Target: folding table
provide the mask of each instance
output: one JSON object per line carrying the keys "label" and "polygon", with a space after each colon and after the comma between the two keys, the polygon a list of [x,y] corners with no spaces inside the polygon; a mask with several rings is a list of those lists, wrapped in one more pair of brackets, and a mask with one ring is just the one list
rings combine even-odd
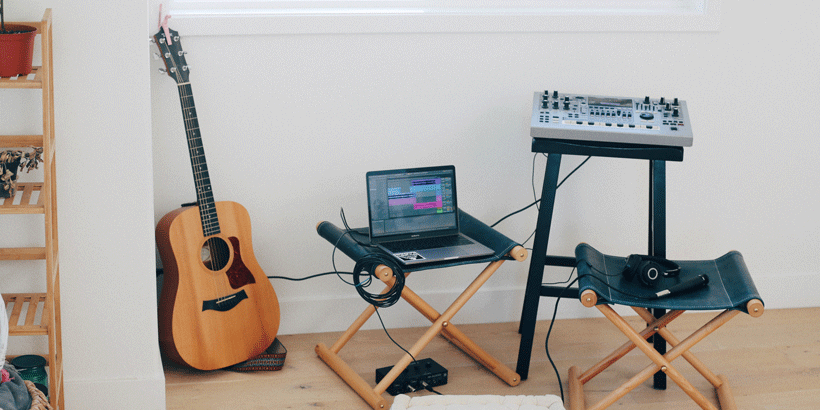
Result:
{"label": "folding table", "polygon": [[[547,247],[550,233],[562,155],[574,155],[649,160],[649,215],[648,254],[663,257],[666,253],[666,165],[666,161],[683,161],[683,147],[588,141],[581,141],[540,138],[532,138],[532,152],[548,154],[539,211],[519,329],[521,336],[516,371],[525,381],[528,375],[539,302],[540,297],[556,297],[562,294],[566,297],[578,298],[578,289],[573,287],[566,292],[564,287],[542,285],[545,266],[575,267],[576,257],[547,255]],[[659,372],[655,379],[655,387],[661,389],[665,388],[666,382],[665,375]],[[666,345],[662,338],[655,338],[655,349],[662,354],[666,351]],[[662,308],[652,312],[658,317],[664,313]]]}

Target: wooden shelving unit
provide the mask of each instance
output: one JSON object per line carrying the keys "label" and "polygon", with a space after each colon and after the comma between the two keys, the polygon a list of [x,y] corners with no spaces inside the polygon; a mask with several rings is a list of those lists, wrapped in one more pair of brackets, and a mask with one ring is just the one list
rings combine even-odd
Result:
{"label": "wooden shelving unit", "polygon": [[57,203],[55,182],[53,69],[52,64],[52,10],[47,8],[41,21],[16,23],[37,27],[42,51],[42,65],[34,68],[33,72],[27,76],[0,78],[0,89],[42,89],[43,135],[0,135],[0,148],[10,148],[34,146],[43,148],[42,161],[43,183],[19,183],[17,194],[11,198],[0,198],[0,218],[10,218],[14,215],[29,214],[43,214],[45,223],[45,247],[0,248],[0,261],[45,260],[46,293],[26,293],[2,294],[9,316],[9,336],[26,336],[39,335],[48,337],[48,376],[49,400],[55,409],[64,410],[63,367],[60,322],[60,298],[57,225]]}

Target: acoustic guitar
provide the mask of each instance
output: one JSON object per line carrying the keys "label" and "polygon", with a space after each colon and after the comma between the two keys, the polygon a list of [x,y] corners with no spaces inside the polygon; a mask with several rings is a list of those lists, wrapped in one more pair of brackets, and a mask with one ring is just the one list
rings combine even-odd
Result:
{"label": "acoustic guitar", "polygon": [[257,356],[273,343],[278,330],[280,315],[278,300],[272,285],[253,255],[250,218],[245,208],[238,203],[227,201],[214,201],[189,79],[189,73],[177,32],[171,29],[167,39],[164,29],[153,36],[165,63],[165,72],[177,82],[197,196],[197,204],[172,211],[162,218],[156,228],[156,239],[164,271],[163,285],[159,305],[159,329],[160,345],[168,357],[177,362],[201,370],[212,370],[230,366]]}

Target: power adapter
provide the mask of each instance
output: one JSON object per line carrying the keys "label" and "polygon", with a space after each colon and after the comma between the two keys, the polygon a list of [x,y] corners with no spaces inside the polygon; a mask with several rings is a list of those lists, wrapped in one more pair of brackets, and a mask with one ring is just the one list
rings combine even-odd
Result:
{"label": "power adapter", "polygon": [[[394,396],[400,394],[410,393],[418,390],[431,388],[447,384],[448,376],[448,371],[432,359],[427,358],[412,363],[406,368],[386,390],[390,394]],[[376,383],[379,383],[389,372],[394,367],[392,366],[376,369]]]}

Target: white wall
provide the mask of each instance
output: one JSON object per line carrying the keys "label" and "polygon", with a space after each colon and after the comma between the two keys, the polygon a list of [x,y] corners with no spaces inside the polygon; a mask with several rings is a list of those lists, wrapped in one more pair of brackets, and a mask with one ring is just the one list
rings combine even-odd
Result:
{"label": "white wall", "polygon": [[[165,409],[164,381],[157,340],[154,263],[151,128],[147,4],[144,0],[105,2],[52,0],[27,2],[5,1],[9,21],[38,21],[47,7],[53,9],[53,37],[55,108],[63,345],[66,409]],[[41,133],[40,90],[3,93],[0,99],[2,132]],[[2,292],[45,290],[41,267],[27,262],[0,266]],[[24,221],[2,218],[3,246],[22,246],[9,240],[8,232],[20,233],[23,242],[42,243],[42,216]],[[45,352],[45,338],[12,338],[10,354]],[[43,176],[25,175],[35,180]],[[24,109],[15,107],[22,100]]]}
{"label": "white wall", "polygon": [[[340,225],[339,209],[343,207],[351,225],[366,226],[364,175],[367,170],[451,163],[457,167],[462,208],[490,223],[532,201],[532,158],[528,126],[532,92],[543,89],[622,96],[677,97],[688,100],[695,139],[681,162],[668,164],[668,256],[675,258],[713,258],[735,248],[743,253],[768,307],[817,306],[817,300],[806,289],[820,284],[818,162],[818,132],[809,113],[820,88],[816,19],[820,7],[812,3],[724,2],[720,32],[510,33],[292,35],[183,37],[206,151],[216,198],[244,203],[252,216],[255,254],[268,274],[298,277],[331,270],[331,246],[315,234],[316,223],[325,219]],[[594,158],[559,190],[550,253],[570,255],[577,242],[585,241],[612,255],[646,251],[648,165],[644,161]],[[176,91],[170,78],[153,78],[155,218],[195,198]],[[273,280],[282,306],[282,333],[342,330],[364,305],[354,290],[333,277],[297,283]],[[462,321],[518,320],[528,263],[508,263],[458,317]],[[414,290],[441,302],[464,286],[474,268],[444,273],[420,273],[411,282]],[[534,209],[503,223],[499,228],[509,236],[523,241],[535,226]],[[382,312],[389,325],[423,325],[408,309],[394,307]],[[565,303],[561,316],[585,315],[579,304]],[[545,159],[537,158],[535,183],[539,190]],[[561,170],[564,175],[583,158],[567,157]],[[548,280],[564,278],[569,271],[550,269]],[[349,270],[349,260],[339,255],[338,264]],[[491,308],[501,299],[505,308]],[[551,302],[541,305],[551,312]]]}

